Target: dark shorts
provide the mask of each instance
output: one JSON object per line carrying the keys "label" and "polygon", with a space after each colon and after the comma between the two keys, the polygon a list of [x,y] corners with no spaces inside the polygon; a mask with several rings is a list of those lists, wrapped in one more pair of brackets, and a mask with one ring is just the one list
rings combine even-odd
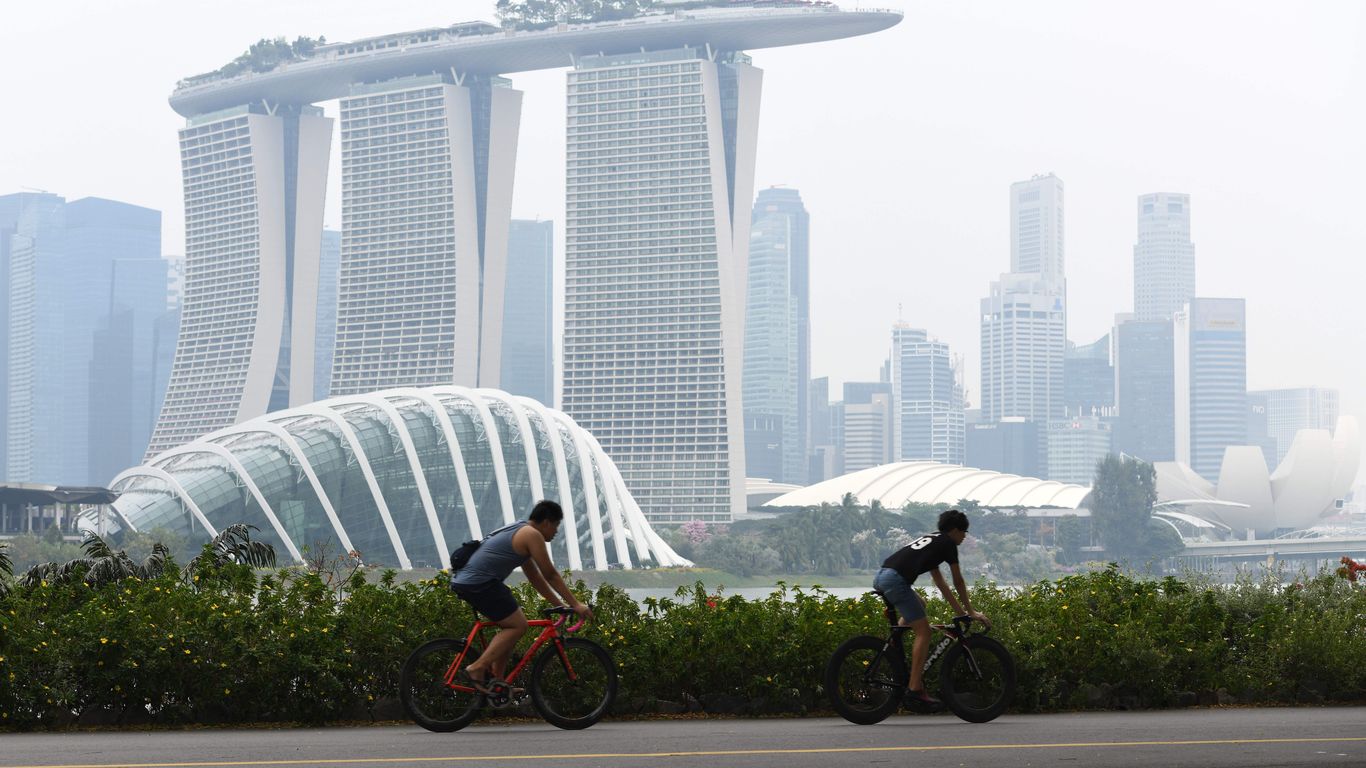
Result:
{"label": "dark shorts", "polygon": [[472,585],[452,585],[455,593],[471,605],[475,611],[495,622],[503,620],[519,609],[519,605],[509,587],[501,581],[489,581]]}
{"label": "dark shorts", "polygon": [[895,608],[902,619],[909,623],[926,617],[924,605],[912,585],[893,569],[884,567],[879,570],[875,577],[874,588],[882,592]]}

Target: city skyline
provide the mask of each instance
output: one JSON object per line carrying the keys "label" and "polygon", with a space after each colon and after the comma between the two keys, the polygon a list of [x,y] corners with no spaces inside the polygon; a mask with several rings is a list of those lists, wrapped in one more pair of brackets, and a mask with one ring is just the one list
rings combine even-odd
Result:
{"label": "city skyline", "polygon": [[[1051,171],[1068,181],[1068,336],[1081,344],[1108,331],[1112,313],[1131,309],[1132,291],[1128,267],[1134,241],[1133,202],[1140,194],[1171,189],[1198,197],[1193,227],[1200,245],[1198,272],[1202,294],[1248,298],[1248,387],[1258,389],[1317,386],[1341,389],[1343,413],[1361,414],[1366,366],[1357,356],[1336,354],[1361,330],[1361,320],[1321,314],[1327,307],[1349,305],[1365,282],[1359,257],[1366,239],[1362,225],[1340,214],[1357,206],[1359,192],[1334,179],[1354,177],[1366,158],[1358,145],[1333,141],[1334,136],[1349,136],[1366,122],[1360,106],[1329,108],[1348,87],[1362,86],[1361,13],[1344,5],[1317,7],[1304,22],[1319,27],[1340,45],[1302,54],[1303,67],[1328,68],[1286,103],[1297,69],[1263,78],[1262,106],[1250,109],[1227,95],[1217,103],[1233,113],[1214,122],[1228,128],[1241,116],[1277,110],[1272,104],[1289,103],[1306,112],[1294,123],[1302,128],[1323,121],[1330,134],[1319,143],[1332,147],[1332,163],[1314,159],[1317,147],[1294,148],[1296,161],[1337,171],[1313,176],[1301,186],[1300,200],[1240,192],[1250,178],[1236,168],[1217,175],[1187,145],[1195,145],[1212,155],[1234,154],[1248,142],[1268,140],[1265,128],[1229,135],[1230,148],[1217,148],[1186,132],[1180,149],[1158,164],[1137,145],[1122,155],[1106,155],[1095,170],[1084,166],[1098,158],[1095,145],[1067,155],[1032,129],[1005,142],[987,141],[983,157],[964,174],[945,173],[937,164],[963,158],[961,152],[936,159],[911,147],[892,159],[897,172],[908,162],[920,170],[913,176],[936,191],[935,205],[920,205],[926,198],[911,190],[907,197],[882,196],[875,187],[849,186],[849,180],[867,174],[840,174],[833,165],[858,165],[870,150],[899,145],[883,142],[874,125],[860,130],[875,132],[857,142],[873,148],[847,146],[839,153],[799,153],[790,138],[778,135],[785,125],[798,140],[832,129],[817,112],[836,112],[867,96],[831,91],[829,110],[801,109],[802,121],[789,120],[806,68],[792,51],[762,51],[754,62],[768,72],[756,187],[787,183],[802,190],[810,205],[822,213],[822,227],[813,234],[813,375],[829,375],[832,383],[871,378],[885,348],[885,326],[896,314],[895,298],[916,309],[905,317],[911,324],[935,326],[937,334],[967,358],[966,380],[971,391],[979,366],[971,303],[1008,255],[1001,191],[1013,180]],[[352,39],[389,30],[462,20],[450,18],[448,11],[432,7],[405,10],[413,20],[382,17],[376,12],[338,13],[324,24],[291,20],[300,10],[287,8],[281,20],[268,22],[255,10],[196,43],[203,65],[174,65],[170,79],[214,68],[263,34],[327,34],[330,39]],[[917,9],[883,41],[876,36],[858,44],[868,55],[869,76],[883,76],[876,68],[901,60],[903,68],[938,49],[931,26],[947,26],[938,33],[959,44],[966,39],[951,33],[968,23],[988,22],[977,44],[988,45],[1012,33],[1044,26],[1053,8],[1034,21],[1000,6],[985,10]],[[562,202],[555,202],[563,134],[553,119],[542,137],[530,134],[533,113],[543,118],[562,108],[563,75],[558,72],[532,86],[538,76],[516,76],[513,85],[529,94],[521,144],[544,143],[519,159],[512,215],[561,219]],[[30,162],[0,162],[0,190],[39,184],[71,198],[90,193],[125,199],[166,211],[163,239],[168,250],[179,250],[184,240],[174,228],[181,219],[175,151],[164,147],[156,154],[137,155],[152,168],[170,163],[172,174],[147,173],[173,180],[161,191],[144,195],[133,189],[146,181],[125,177],[119,186],[98,186],[102,169],[83,182],[26,170]],[[1192,29],[1167,42],[1181,62],[1198,64],[1190,78],[1198,84],[1232,78],[1231,92],[1247,97],[1254,89],[1251,82],[1272,68],[1232,57],[1239,64],[1248,63],[1249,73],[1236,76],[1201,56],[1194,42],[1215,16],[1222,16],[1252,42],[1275,26],[1267,7],[1251,7],[1238,14],[1226,5],[1217,10],[1193,9]],[[1076,95],[1079,81],[1059,75],[1069,53],[1103,48],[1102,42],[1063,32],[1056,35],[1057,49],[1039,53],[1049,75],[1059,77],[1060,93]],[[1282,254],[1300,267],[1332,279],[1257,283],[1258,271],[1246,266],[1271,262],[1272,254]],[[954,103],[950,89],[979,86],[929,76],[906,87],[939,95],[937,102]],[[864,284],[859,304],[871,308],[862,318],[842,317],[837,307],[854,279]],[[149,104],[152,124],[159,114],[178,122],[163,101],[172,79],[155,83],[161,101]],[[911,114],[907,119],[930,142],[945,126]],[[1150,97],[1142,99],[1154,112],[1153,118],[1136,118],[1128,130],[1138,130],[1169,109]],[[1258,152],[1257,157],[1285,157],[1292,144],[1270,136],[1272,149]],[[1255,175],[1283,180],[1275,164],[1258,163]],[[340,220],[340,209],[330,198],[324,221],[334,227]],[[943,278],[917,288],[913,276],[930,270]],[[467,18],[491,18],[491,7],[460,9]],[[1073,6],[1066,12],[1083,22],[1099,12]],[[883,266],[890,267],[876,285],[867,285],[866,274]],[[1114,172],[1115,182],[1099,184],[1099,171]],[[913,211],[910,218],[886,215],[895,207]],[[936,246],[955,235],[964,237],[950,249]],[[24,129],[11,125],[5,131],[25,138]],[[980,391],[967,393],[973,405],[981,404]],[[829,43],[844,51],[856,50],[846,43]],[[1306,293],[1299,283],[1314,283],[1314,293]],[[1136,19],[1135,39],[1146,23]],[[1193,98],[1180,89],[1174,99]],[[984,138],[980,129],[968,132],[977,139]],[[981,64],[973,64],[966,72],[980,72]],[[907,226],[910,238],[896,237]],[[846,238],[850,247],[833,247]],[[1123,73],[1132,73],[1119,57]],[[907,47],[908,39],[925,45]],[[906,119],[891,122],[906,128]]]}

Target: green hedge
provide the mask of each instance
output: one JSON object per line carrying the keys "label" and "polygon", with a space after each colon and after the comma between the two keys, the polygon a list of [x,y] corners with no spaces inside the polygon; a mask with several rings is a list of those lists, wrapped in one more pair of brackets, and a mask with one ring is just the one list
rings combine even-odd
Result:
{"label": "green hedge", "polygon": [[[188,582],[176,575],[91,587],[80,583],[16,588],[0,600],[0,728],[58,727],[74,723],[321,721],[401,717],[393,701],[397,670],[408,652],[426,638],[465,633],[470,613],[439,580],[398,585],[390,573],[373,585],[353,577],[343,598],[316,575],[285,569],[260,578],[244,566],[229,566]],[[1019,669],[1019,711],[1095,707],[1151,707],[1233,700],[1250,703],[1366,699],[1366,591],[1329,576],[1284,588],[1270,581],[1222,587],[1132,579],[1113,569],[1036,585],[1013,594],[987,586],[976,588],[973,601],[996,621],[994,632],[1015,654]],[[619,589],[603,585],[593,596],[600,620],[584,632],[612,650],[622,677],[619,713],[699,710],[748,714],[823,711],[820,673],[831,649],[852,634],[884,631],[881,604],[871,593],[858,600],[837,598],[818,589],[779,591],[763,601],[719,596],[700,585],[671,599],[636,604]],[[931,600],[931,613],[943,619],[946,605]],[[522,586],[522,604],[537,604]]]}

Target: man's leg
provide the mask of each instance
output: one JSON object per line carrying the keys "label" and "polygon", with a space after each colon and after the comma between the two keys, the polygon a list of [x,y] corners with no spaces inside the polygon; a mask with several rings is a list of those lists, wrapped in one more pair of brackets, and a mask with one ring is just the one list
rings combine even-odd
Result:
{"label": "man's leg", "polygon": [[931,638],[931,629],[927,618],[921,617],[909,623],[915,634],[912,650],[912,661],[910,670],[908,687],[912,692],[924,692],[923,671],[924,664],[927,657]]}
{"label": "man's leg", "polygon": [[518,641],[524,636],[528,629],[528,621],[521,609],[519,608],[503,619],[496,622],[500,628],[493,638],[484,652],[476,661],[466,666],[466,672],[472,679],[482,682],[492,677],[501,678],[509,658]]}

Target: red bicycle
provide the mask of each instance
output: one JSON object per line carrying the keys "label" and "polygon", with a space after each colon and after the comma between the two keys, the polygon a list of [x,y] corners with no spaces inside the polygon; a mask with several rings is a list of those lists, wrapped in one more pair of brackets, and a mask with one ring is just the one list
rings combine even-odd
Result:
{"label": "red bicycle", "polygon": [[[486,706],[499,709],[524,705],[528,699],[547,722],[564,729],[586,729],[607,714],[616,696],[618,683],[614,662],[607,651],[592,641],[564,636],[578,630],[584,622],[563,626],[572,609],[558,607],[541,610],[544,618],[529,620],[528,625],[542,629],[525,653],[513,658],[513,665],[503,681],[493,682],[490,694],[480,693],[459,675],[468,656],[471,662],[483,652],[485,632],[498,626],[491,622],[477,620],[465,639],[441,638],[425,642],[409,656],[401,670],[399,696],[408,714],[419,726],[434,732],[452,732],[472,723]],[[524,690],[515,683],[530,662],[530,677]]]}

